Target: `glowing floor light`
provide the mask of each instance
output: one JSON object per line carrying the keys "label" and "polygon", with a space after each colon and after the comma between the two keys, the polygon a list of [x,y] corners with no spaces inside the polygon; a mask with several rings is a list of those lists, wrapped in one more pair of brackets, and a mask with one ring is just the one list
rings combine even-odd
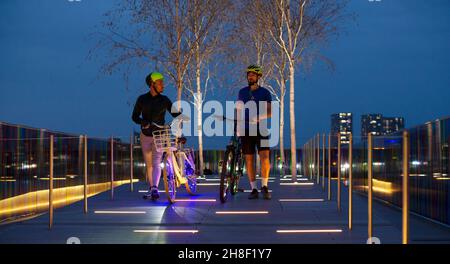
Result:
{"label": "glowing floor light", "polygon": [[[250,193],[253,191],[251,190],[245,190],[242,192],[246,193]],[[273,192],[271,191],[273,190],[269,190],[269,193]]]}
{"label": "glowing floor light", "polygon": [[96,211],[93,213],[98,214],[146,214],[146,212],[144,211]]}
{"label": "glowing floor light", "polygon": [[279,202],[322,202],[325,200],[323,199],[279,199]]}
{"label": "glowing floor light", "polygon": [[296,234],[309,233],[341,233],[342,231],[342,229],[305,229],[303,230],[278,230],[275,232],[279,233],[292,234],[298,233]]}
{"label": "glowing floor light", "polygon": [[[280,181],[292,181],[292,179],[290,178],[282,178],[284,179],[280,179]],[[297,178],[297,181],[308,181],[308,179],[306,178]]]}
{"label": "glowing floor light", "polygon": [[282,182],[284,183],[280,183],[280,185],[285,186],[311,186],[315,184],[313,183],[306,183],[296,182],[286,183]]}
{"label": "glowing floor light", "polygon": [[132,232],[137,233],[188,233],[195,234],[199,232],[199,230],[135,230]]}
{"label": "glowing floor light", "polygon": [[176,202],[215,202],[218,200],[214,199],[175,199]]}
{"label": "glowing floor light", "polygon": [[269,214],[269,212],[267,211],[216,211],[216,214],[227,214],[231,215],[244,214]]}
{"label": "glowing floor light", "polygon": [[[282,177],[284,178],[292,178],[292,175],[286,175],[284,176]],[[297,179],[300,178],[305,177],[302,175],[297,175]]]}
{"label": "glowing floor light", "polygon": [[220,183],[197,183],[197,186],[220,186]]}

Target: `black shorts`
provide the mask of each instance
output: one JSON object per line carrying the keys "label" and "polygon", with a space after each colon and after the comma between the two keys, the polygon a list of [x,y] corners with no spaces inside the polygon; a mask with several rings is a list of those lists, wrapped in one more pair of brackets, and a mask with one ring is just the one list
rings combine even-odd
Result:
{"label": "black shorts", "polygon": [[263,136],[258,133],[258,135],[256,136],[245,136],[241,137],[242,150],[244,155],[247,154],[255,154],[256,152],[256,148],[260,151],[265,150],[269,150],[271,149],[267,146],[262,146],[261,144],[261,140],[267,140],[270,138],[267,136]]}

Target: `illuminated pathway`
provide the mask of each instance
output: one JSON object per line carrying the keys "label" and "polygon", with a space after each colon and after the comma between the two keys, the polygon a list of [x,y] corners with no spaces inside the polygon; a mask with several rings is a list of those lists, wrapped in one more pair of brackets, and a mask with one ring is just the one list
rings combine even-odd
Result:
{"label": "illuminated pathway", "polygon": [[[138,191],[145,189],[144,184],[135,184],[135,191],[131,193],[128,186],[124,185],[115,189],[115,200],[111,202],[109,192],[103,193],[89,199],[89,213],[85,215],[82,211],[82,202],[56,210],[53,230],[48,230],[48,214],[23,222],[0,226],[0,243],[65,243],[69,237],[77,237],[84,243],[367,243],[367,205],[365,196],[354,195],[354,228],[350,232],[347,227],[347,195],[345,187],[342,193],[342,212],[338,213],[334,196],[331,202],[326,200],[326,193],[322,191],[321,185],[279,185],[290,181],[276,179],[269,184],[272,191],[272,200],[247,200],[248,193],[240,193],[224,204],[219,203],[217,180],[202,181],[209,184],[198,186],[200,195],[192,198],[182,191],[177,194],[180,201],[173,205],[167,204],[164,193],[159,202],[155,203],[141,198],[143,193]],[[374,203],[374,236],[379,237],[382,243],[401,243],[401,212],[381,204]],[[450,229],[411,215],[411,243],[450,243]],[[243,180],[240,187],[248,187],[247,181]],[[298,182],[306,183],[311,182],[304,179]]]}

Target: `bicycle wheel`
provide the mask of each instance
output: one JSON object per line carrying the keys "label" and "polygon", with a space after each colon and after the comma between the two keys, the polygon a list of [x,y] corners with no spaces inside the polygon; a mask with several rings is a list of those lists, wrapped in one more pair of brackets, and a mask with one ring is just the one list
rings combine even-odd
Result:
{"label": "bicycle wheel", "polygon": [[189,194],[191,195],[195,195],[196,191],[197,181],[197,176],[195,173],[195,161],[193,155],[193,151],[189,151],[186,155],[184,170],[185,170],[185,176],[187,180],[185,184],[186,189]]}
{"label": "bicycle wheel", "polygon": [[229,194],[232,181],[234,166],[234,149],[232,148],[227,148],[225,155],[225,159],[223,165],[220,180],[220,199],[222,203],[225,203],[227,199]]}
{"label": "bicycle wheel", "polygon": [[168,200],[171,203],[175,203],[176,191],[175,175],[171,158],[170,159],[169,155],[165,155],[164,161],[163,162],[164,166],[163,170],[163,174],[165,190]]}
{"label": "bicycle wheel", "polygon": [[244,159],[242,153],[239,153],[235,160],[235,169],[231,179],[232,179],[232,181],[230,191],[232,195],[235,195],[239,191],[238,186],[239,188],[239,182],[241,178],[243,175],[244,163]]}

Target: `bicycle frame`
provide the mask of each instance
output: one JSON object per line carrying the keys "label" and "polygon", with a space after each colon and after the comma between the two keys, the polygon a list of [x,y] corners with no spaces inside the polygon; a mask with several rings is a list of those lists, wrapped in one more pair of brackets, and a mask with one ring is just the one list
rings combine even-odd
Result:
{"label": "bicycle frame", "polygon": [[169,155],[171,160],[177,160],[177,162],[172,162],[174,172],[176,177],[179,184],[185,184],[186,180],[185,169],[185,162],[189,162],[188,163],[191,167],[195,167],[195,165],[192,160],[190,160],[187,156],[185,151],[182,145],[180,144],[179,148],[177,150],[173,151],[165,152],[165,155]]}
{"label": "bicycle frame", "polygon": [[[164,152],[163,153],[163,173],[165,188],[168,195],[169,202],[173,203],[175,199],[176,188],[179,188],[181,184],[184,184],[189,194],[193,195],[196,190],[196,177],[195,173],[191,173],[191,171],[195,172],[195,164],[192,155],[187,155],[188,151],[184,147],[184,141],[180,141],[179,137],[171,131],[169,131],[170,125],[161,126],[156,124],[154,125],[162,129],[153,133],[157,150]],[[193,169],[189,171],[189,173],[186,172],[186,165]]]}

